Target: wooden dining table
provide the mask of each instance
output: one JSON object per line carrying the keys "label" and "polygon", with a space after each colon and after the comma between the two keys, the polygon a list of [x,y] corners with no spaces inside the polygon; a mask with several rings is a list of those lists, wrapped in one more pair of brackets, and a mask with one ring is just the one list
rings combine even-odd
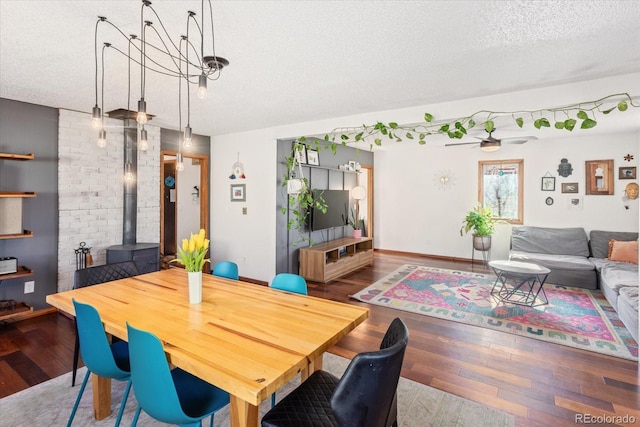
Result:
{"label": "wooden dining table", "polygon": [[[189,304],[187,272],[178,267],[101,284],[48,295],[46,301],[63,312],[75,315],[72,299],[95,306],[100,315],[107,333],[125,340],[127,335],[126,323],[154,334],[163,342],[168,362],[230,393],[230,426],[257,426],[259,421],[258,405],[300,372],[304,381],[314,370],[321,369],[323,353],[369,317],[369,310],[363,307],[272,289],[266,286],[203,274],[202,303]],[[93,374],[93,402],[96,419],[103,419],[111,413],[111,381]]]}

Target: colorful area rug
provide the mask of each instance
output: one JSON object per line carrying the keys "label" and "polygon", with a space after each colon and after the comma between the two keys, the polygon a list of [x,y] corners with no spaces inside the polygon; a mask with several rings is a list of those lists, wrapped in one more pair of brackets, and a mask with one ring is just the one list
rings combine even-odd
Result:
{"label": "colorful area rug", "polygon": [[545,284],[543,288],[550,303],[532,308],[499,301],[491,292],[496,279],[495,275],[489,275],[411,265],[405,265],[391,274],[352,296],[359,301],[491,329],[632,360],[638,360],[638,344],[619,319],[616,312],[599,290],[590,290]]}

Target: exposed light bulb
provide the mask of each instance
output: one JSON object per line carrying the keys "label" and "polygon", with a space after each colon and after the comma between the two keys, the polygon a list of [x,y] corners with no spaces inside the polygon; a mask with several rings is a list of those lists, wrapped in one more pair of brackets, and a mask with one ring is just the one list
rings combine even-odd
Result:
{"label": "exposed light bulb", "polygon": [[125,168],[126,171],[124,177],[125,182],[133,182],[135,179],[134,175],[132,171],[132,165],[129,163],[128,163]]}
{"label": "exposed light bulb", "polygon": [[180,172],[184,170],[184,166],[182,153],[178,153],[177,155],[176,162],[176,171]]}
{"label": "exposed light bulb", "polygon": [[192,148],[192,130],[188,124],[185,128],[184,133],[183,148],[188,149]]}
{"label": "exposed light bulb", "polygon": [[138,112],[136,118],[137,123],[144,125],[147,121],[148,120],[146,112],[146,101],[142,97],[138,102]]}
{"label": "exposed light bulb", "polygon": [[197,97],[200,99],[206,99],[208,95],[207,86],[207,79],[206,74],[202,73],[199,78],[199,84],[197,92]]}
{"label": "exposed light bulb", "polygon": [[102,148],[106,147],[106,142],[107,144],[106,137],[106,132],[104,128],[99,131],[98,141],[97,143],[100,148]]}
{"label": "exposed light bulb", "polygon": [[93,129],[97,130],[101,129],[102,125],[101,109],[96,104],[93,108],[91,125]]}
{"label": "exposed light bulb", "polygon": [[143,128],[140,133],[140,140],[138,146],[141,151],[146,152],[148,149],[148,144],[147,131]]}

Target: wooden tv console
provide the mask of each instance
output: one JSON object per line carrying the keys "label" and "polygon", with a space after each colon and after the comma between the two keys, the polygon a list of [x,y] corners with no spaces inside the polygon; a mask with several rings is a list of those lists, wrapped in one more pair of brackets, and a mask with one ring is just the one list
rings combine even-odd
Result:
{"label": "wooden tv console", "polygon": [[347,274],[365,266],[373,263],[373,243],[372,238],[366,237],[360,238],[343,238],[323,243],[300,249],[299,259],[300,265],[300,275],[309,280],[325,283]]}

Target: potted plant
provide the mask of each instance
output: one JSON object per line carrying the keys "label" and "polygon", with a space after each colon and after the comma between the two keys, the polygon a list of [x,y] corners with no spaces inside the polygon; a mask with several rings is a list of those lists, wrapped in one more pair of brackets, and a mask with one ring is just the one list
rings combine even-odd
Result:
{"label": "potted plant", "polygon": [[472,231],[474,249],[476,250],[485,251],[490,249],[491,245],[491,236],[495,230],[495,223],[497,222],[488,206],[484,208],[479,204],[466,214],[463,224],[460,230],[460,236],[471,231]]}
{"label": "potted plant", "polygon": [[349,215],[347,221],[348,225],[350,225],[353,229],[353,237],[358,238],[362,237],[363,220],[359,218],[359,213],[356,205],[356,210],[350,209]]}

